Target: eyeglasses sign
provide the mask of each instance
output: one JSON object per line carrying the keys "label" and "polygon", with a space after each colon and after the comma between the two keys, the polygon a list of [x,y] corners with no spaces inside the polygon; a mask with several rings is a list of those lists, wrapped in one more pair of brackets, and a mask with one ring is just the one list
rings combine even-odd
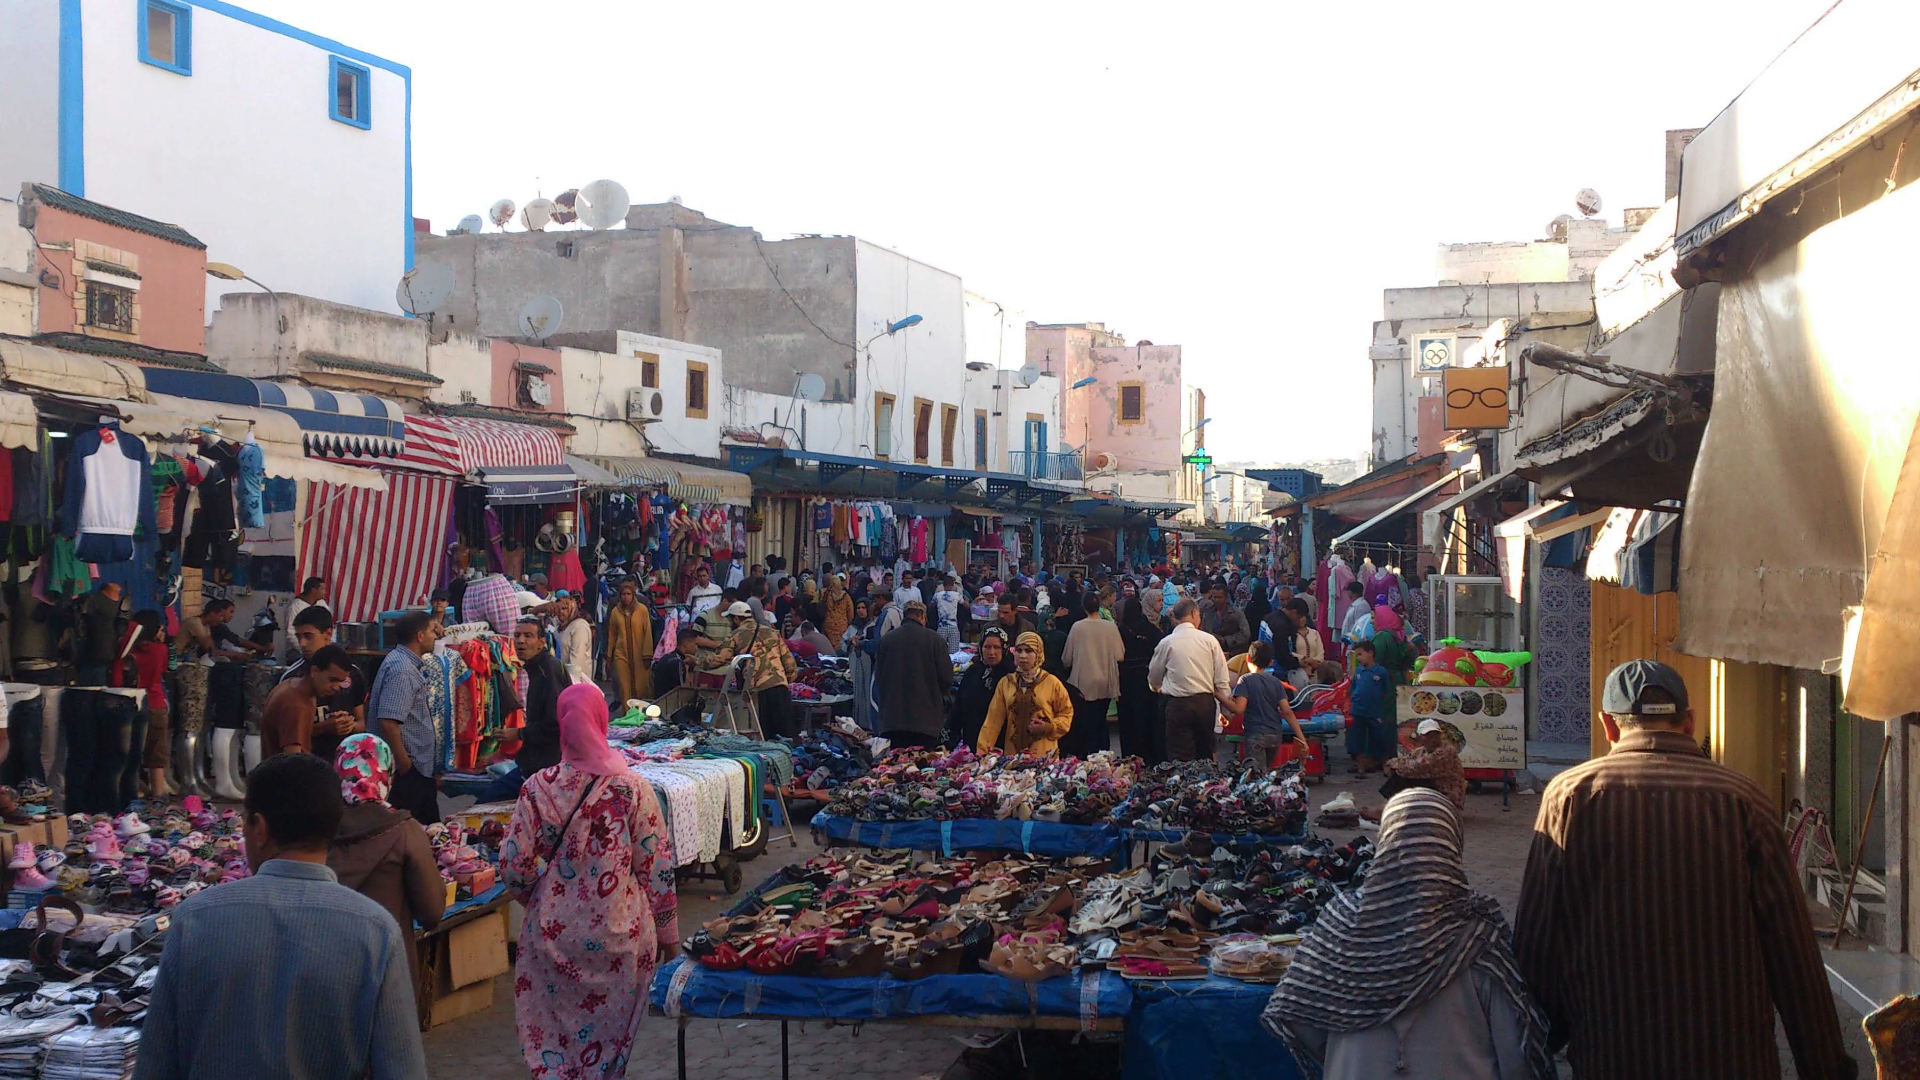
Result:
{"label": "eyeglasses sign", "polygon": [[1449,430],[1506,429],[1510,424],[1509,368],[1505,366],[1449,368],[1442,373],[1442,393],[1445,404],[1445,427]]}

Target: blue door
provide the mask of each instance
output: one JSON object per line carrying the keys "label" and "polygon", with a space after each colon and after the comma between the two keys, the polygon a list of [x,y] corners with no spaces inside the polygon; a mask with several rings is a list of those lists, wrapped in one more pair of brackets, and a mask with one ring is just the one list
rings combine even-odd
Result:
{"label": "blue door", "polygon": [[1046,466],[1047,426],[1044,420],[1028,419],[1025,426],[1026,474],[1029,478],[1047,478],[1048,472]]}

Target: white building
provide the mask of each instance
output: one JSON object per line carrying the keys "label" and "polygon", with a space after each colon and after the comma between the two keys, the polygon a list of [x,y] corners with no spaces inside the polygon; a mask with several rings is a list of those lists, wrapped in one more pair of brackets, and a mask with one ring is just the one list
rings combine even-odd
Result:
{"label": "white building", "polygon": [[[29,180],[181,226],[206,241],[210,260],[232,264],[268,287],[382,311],[394,311],[394,285],[412,261],[410,134],[411,75],[408,67],[237,7],[210,0],[7,0],[0,22],[0,101],[5,101],[6,125],[0,141],[0,192],[12,193]],[[207,311],[217,310],[220,293],[253,288],[210,279]]]}

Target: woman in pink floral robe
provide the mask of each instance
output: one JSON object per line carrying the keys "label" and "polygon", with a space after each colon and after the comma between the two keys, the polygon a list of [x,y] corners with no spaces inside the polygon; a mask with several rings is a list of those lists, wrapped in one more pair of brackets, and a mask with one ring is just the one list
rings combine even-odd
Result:
{"label": "woman in pink floral robe", "polygon": [[515,973],[515,1004],[518,1033],[531,1075],[542,1080],[624,1077],[636,1027],[644,1015],[647,991],[656,965],[678,949],[674,863],[665,822],[650,783],[629,770],[624,759],[607,745],[608,709],[598,687],[580,683],[563,691],[558,702],[563,761],[530,777],[523,788],[501,853],[506,886],[526,907]]}

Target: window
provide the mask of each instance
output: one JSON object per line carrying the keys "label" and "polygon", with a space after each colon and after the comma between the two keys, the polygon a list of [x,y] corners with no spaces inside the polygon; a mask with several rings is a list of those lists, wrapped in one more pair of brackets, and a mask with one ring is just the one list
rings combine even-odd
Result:
{"label": "window", "polygon": [[132,333],[134,294],[131,289],[97,282],[88,282],[85,289],[86,325],[121,333]]}
{"label": "window", "polygon": [[1119,384],[1120,396],[1118,422],[1125,424],[1139,423],[1143,421],[1144,409],[1144,385],[1139,382],[1126,382]]}
{"label": "window", "polygon": [[184,4],[161,0],[142,0],[138,22],[139,58],[142,62],[182,75],[191,75],[191,8]]}
{"label": "window", "polygon": [[709,365],[703,362],[689,361],[687,374],[686,413],[688,417],[703,419],[708,418],[708,381]]}
{"label": "window", "polygon": [[988,416],[986,410],[976,409],[974,413],[974,468],[985,472],[988,468],[989,455]]}
{"label": "window", "polygon": [[933,414],[933,405],[929,400],[916,398],[914,408],[914,459],[916,463],[927,464],[930,456],[931,427]]}
{"label": "window", "polygon": [[370,70],[336,56],[330,58],[330,85],[329,112],[332,119],[363,129],[371,128]]}
{"label": "window", "polygon": [[892,430],[895,399],[893,395],[881,393],[875,394],[874,420],[875,425],[874,442],[874,457],[884,460],[890,458],[892,451]]}
{"label": "window", "polygon": [[659,357],[655,354],[636,352],[634,355],[641,360],[641,383],[642,387],[658,389],[659,384]]}
{"label": "window", "polygon": [[959,410],[957,406],[942,405],[942,440],[941,465],[950,466],[955,465],[955,447]]}

